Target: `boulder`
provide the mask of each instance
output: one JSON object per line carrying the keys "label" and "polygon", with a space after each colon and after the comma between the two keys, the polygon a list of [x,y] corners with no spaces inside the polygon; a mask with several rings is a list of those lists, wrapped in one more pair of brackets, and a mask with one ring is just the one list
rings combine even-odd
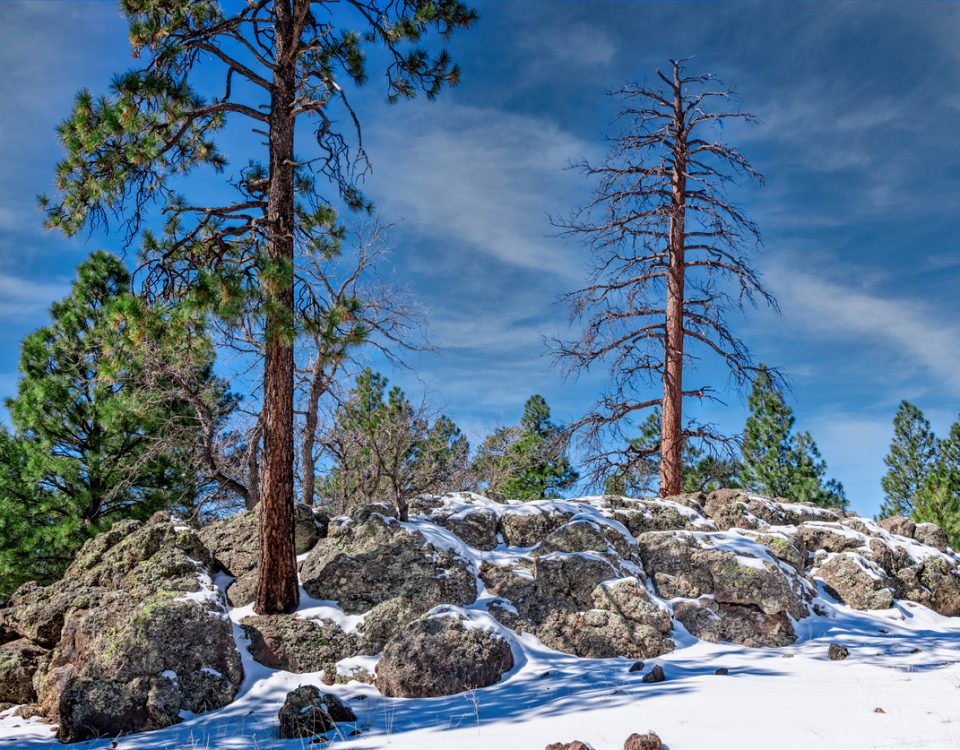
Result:
{"label": "boulder", "polygon": [[[242,606],[250,603],[255,599],[259,564],[259,509],[237,513],[205,525],[199,532],[200,539],[213,552],[218,568],[236,579],[228,589],[228,595],[234,606]],[[297,555],[307,553],[326,532],[327,517],[302,503],[295,506],[295,542]]]}
{"label": "boulder", "polygon": [[546,746],[545,750],[594,750],[593,746],[578,740],[565,743],[560,742],[552,743]]}
{"label": "boulder", "polygon": [[798,526],[797,535],[800,543],[806,552],[813,554],[818,552],[837,553],[861,549],[864,545],[864,540],[857,533],[853,533],[840,524],[817,523],[809,523]]}
{"label": "boulder", "polygon": [[831,643],[828,648],[828,659],[834,661],[841,661],[846,659],[849,655],[849,650],[845,647],[839,644]]}
{"label": "boulder", "polygon": [[0,648],[0,702],[12,704],[25,704],[35,702],[36,696],[33,681],[47,650],[24,638],[3,644]]}
{"label": "boulder", "polygon": [[498,632],[477,626],[455,609],[451,608],[417,620],[387,643],[377,666],[375,684],[383,695],[391,697],[429,697],[449,695],[492,685],[515,665],[509,642]]}
{"label": "boulder", "polygon": [[638,542],[645,569],[650,573],[658,594],[664,598],[696,600],[674,604],[674,614],[690,633],[701,639],[713,642],[731,642],[754,647],[789,645],[797,638],[789,618],[800,619],[808,615],[807,600],[811,593],[794,569],[765,559],[765,547],[744,537],[743,542],[756,544],[756,557],[710,546],[714,537],[708,534],[698,536],[685,532],[651,532],[641,535]]}
{"label": "boulder", "polygon": [[888,609],[893,605],[894,595],[894,583],[877,564],[855,553],[845,552],[829,556],[819,564],[812,574],[823,581],[829,589],[831,594],[847,605],[857,610]]}
{"label": "boulder", "polygon": [[495,548],[498,542],[497,538],[498,518],[496,513],[490,508],[477,507],[464,510],[448,516],[437,519],[437,523],[453,533],[469,546],[482,550],[491,550]]}
{"label": "boulder", "polygon": [[909,518],[902,516],[892,516],[894,517],[884,518],[878,521],[879,526],[889,533],[913,539],[916,528],[916,524]]}
{"label": "boulder", "polygon": [[701,535],[702,542],[692,535],[684,532],[651,532],[641,536],[638,542],[645,569],[652,572],[653,583],[659,595],[665,598],[696,598],[711,594],[717,602],[755,607],[767,614],[787,613],[798,619],[807,616],[808,611],[805,600],[808,594],[801,578],[791,569],[763,559],[764,552],[761,545],[757,545],[756,557],[711,547],[712,535]]}
{"label": "boulder", "polygon": [[350,518],[346,517],[331,521],[327,537],[318,544],[306,559],[301,570],[302,585],[310,596],[319,599],[336,601],[348,613],[363,613],[382,603],[399,596],[418,601],[425,609],[441,603],[468,604],[476,600],[477,586],[475,575],[468,561],[454,550],[434,546],[420,532],[401,525],[396,519],[375,512]]}
{"label": "boulder", "polygon": [[621,523],[635,536],[649,531],[688,530],[700,528],[715,528],[705,515],[698,501],[703,497],[701,492],[691,496],[676,496],[660,500],[629,500],[623,499],[612,505],[614,509],[612,514],[613,518]]}
{"label": "boulder", "polygon": [[946,551],[949,547],[949,541],[945,533],[940,527],[932,523],[921,523],[916,525],[914,535],[914,539],[922,544],[933,547],[942,551]]}
{"label": "boulder", "polygon": [[702,640],[715,643],[730,642],[753,648],[780,647],[790,645],[796,641],[796,634],[787,612],[767,613],[753,606],[720,603],[706,597],[696,601],[683,601],[674,605],[674,615],[692,635]]}
{"label": "boulder", "polygon": [[514,505],[507,505],[500,519],[500,529],[506,544],[512,547],[531,547],[542,542],[554,531],[573,517],[573,512],[563,512],[550,507],[544,507],[536,502]]}
{"label": "boulder", "polygon": [[336,695],[321,692],[317,687],[309,685],[299,687],[288,693],[282,706],[278,713],[279,727],[279,738],[284,739],[295,739],[309,737],[324,733],[333,728],[335,724],[356,722],[357,718],[354,712]]}
{"label": "boulder", "polygon": [[181,709],[196,713],[225,706],[233,700],[243,678],[242,662],[234,644],[231,625],[210,604],[161,595],[141,601],[127,599],[124,593],[114,593],[96,609],[85,611],[75,610],[68,616],[61,642],[51,654],[48,671],[40,683],[39,698],[49,716],[60,723],[60,737],[65,742],[163,727],[178,722]]}
{"label": "boulder", "polygon": [[379,604],[367,613],[358,629],[362,637],[361,653],[372,654],[380,653],[387,642],[408,625],[416,620],[432,607],[427,605],[421,600],[404,597],[395,597]]}
{"label": "boulder", "polygon": [[589,658],[623,657],[636,659],[656,656],[673,650],[674,644],[669,637],[672,625],[669,614],[652,603],[642,583],[636,578],[627,578],[607,560],[588,553],[552,553],[536,560],[532,571],[486,565],[480,573],[489,592],[505,600],[492,603],[489,610],[504,624],[516,630],[534,633],[548,648]]}
{"label": "boulder", "polygon": [[650,672],[644,675],[641,681],[648,684],[659,683],[666,680],[665,674],[663,668],[659,665],[655,665]]}
{"label": "boulder", "polygon": [[361,652],[361,639],[347,633],[330,620],[307,620],[291,615],[271,615],[246,617],[240,622],[250,643],[248,648],[255,661],[270,668],[296,673],[319,672],[323,671],[333,673],[337,662]]}
{"label": "boulder", "polygon": [[633,553],[631,541],[621,530],[608,523],[599,523],[594,519],[576,518],[560,526],[552,532],[533,550],[532,554],[539,556],[553,552],[596,552],[609,557],[609,559],[629,558]]}
{"label": "boulder", "polygon": [[896,574],[897,592],[898,596],[920,603],[946,616],[960,616],[960,568],[945,557],[931,556],[919,563],[900,569]]}
{"label": "boulder", "polygon": [[658,735],[652,732],[648,733],[642,734],[634,733],[625,741],[623,750],[663,750],[663,744]]}
{"label": "boulder", "polygon": [[[50,588],[49,607],[42,609],[43,592],[35,590],[22,591],[13,599],[21,618],[34,611],[46,611],[45,639],[58,632],[56,647],[43,658],[43,668],[33,680],[44,715],[59,724],[59,737],[66,742],[159,728],[178,722],[180,710],[198,713],[228,704],[236,693],[244,675],[223,600],[209,581],[211,556],[194,532],[166,514],[157,514],[146,523],[122,522],[86,544],[63,580]],[[57,603],[73,595],[73,605]]]}

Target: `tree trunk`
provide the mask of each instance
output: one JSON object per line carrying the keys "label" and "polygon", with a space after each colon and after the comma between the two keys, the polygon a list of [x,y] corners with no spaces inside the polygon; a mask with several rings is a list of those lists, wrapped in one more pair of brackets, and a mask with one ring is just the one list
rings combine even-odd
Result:
{"label": "tree trunk", "polygon": [[298,607],[299,595],[295,548],[294,515],[294,479],[293,406],[294,384],[293,331],[294,294],[293,289],[294,223],[294,120],[291,115],[296,90],[293,10],[298,0],[276,0],[275,47],[276,52],[270,117],[269,158],[270,181],[267,217],[270,230],[267,247],[268,260],[275,267],[266,282],[265,354],[263,400],[263,455],[260,492],[260,565],[255,610],[258,614],[290,613]]}
{"label": "tree trunk", "polygon": [[683,443],[682,410],[683,390],[682,379],[684,340],[685,228],[685,181],[686,159],[685,127],[679,69],[674,65],[674,119],[675,135],[672,183],[669,260],[665,330],[659,490],[661,498],[681,492]]}
{"label": "tree trunk", "polygon": [[305,418],[304,430],[301,447],[301,461],[302,477],[301,481],[302,495],[302,501],[308,505],[314,505],[315,481],[315,474],[316,470],[314,452],[318,419],[319,403],[323,388],[323,370],[319,353],[311,374],[312,376]]}

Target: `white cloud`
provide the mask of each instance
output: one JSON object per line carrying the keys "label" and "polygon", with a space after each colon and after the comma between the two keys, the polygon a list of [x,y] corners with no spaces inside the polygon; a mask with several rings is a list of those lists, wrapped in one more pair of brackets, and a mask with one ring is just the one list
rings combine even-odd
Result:
{"label": "white cloud", "polygon": [[901,373],[930,373],[953,391],[960,393],[960,325],[937,310],[933,301],[904,299],[831,280],[782,264],[768,270],[766,277],[781,305],[786,319],[805,335],[819,339],[869,343],[878,345],[897,358]]}
{"label": "white cloud", "polygon": [[379,122],[371,132],[370,150],[374,157],[376,196],[387,216],[402,218],[424,236],[447,245],[461,243],[466,246],[444,254],[446,261],[455,261],[459,252],[480,253],[508,265],[564,276],[576,276],[582,271],[570,248],[555,237],[546,217],[552,213],[565,213],[575,207],[570,197],[585,186],[581,176],[564,170],[569,160],[583,155],[590,147],[548,119],[509,113],[498,109],[436,103],[425,107],[408,107],[406,112]]}
{"label": "white cloud", "polygon": [[65,281],[36,281],[10,275],[0,271],[0,319],[3,323],[40,316],[48,310],[51,302],[64,296],[70,285]]}
{"label": "white cloud", "polygon": [[534,64],[542,64],[546,62],[575,62],[578,66],[605,65],[612,61],[617,51],[617,47],[609,32],[580,20],[561,25],[539,26],[540,32],[525,36],[522,42],[522,46],[532,58]]}

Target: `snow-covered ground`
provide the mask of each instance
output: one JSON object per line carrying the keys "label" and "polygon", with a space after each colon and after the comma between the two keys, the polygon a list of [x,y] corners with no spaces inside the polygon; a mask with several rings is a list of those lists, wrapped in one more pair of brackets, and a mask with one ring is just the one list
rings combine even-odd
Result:
{"label": "snow-covered ground", "polygon": [[[632,661],[624,659],[583,659],[549,650],[530,635],[519,636],[497,624],[485,611],[491,598],[484,593],[464,613],[480,626],[500,628],[513,646],[516,665],[497,685],[455,696],[429,699],[384,699],[373,686],[357,682],[325,688],[346,700],[359,717],[356,725],[343,725],[329,743],[276,739],[277,713],[287,692],[305,683],[322,686],[320,674],[294,674],[265,668],[250,658],[239,622],[251,609],[233,609],[230,614],[247,677],[235,702],[220,710],[190,717],[172,728],[122,738],[79,743],[78,747],[128,750],[283,749],[331,746],[339,750],[542,750],[548,743],[579,739],[599,750],[620,750],[627,735],[655,730],[670,750],[832,748],[847,750],[886,748],[960,749],[960,618],[945,618],[915,603],[898,601],[892,610],[860,613],[836,603],[821,589],[819,603],[823,613],[794,623],[799,637],[795,646],[779,649],[758,649],[700,642],[675,625],[676,651],[647,662],[643,671],[629,672]],[[8,714],[0,717],[0,746],[30,750],[59,746],[49,725]],[[303,593],[301,616],[330,618],[351,631],[360,619],[343,614],[334,603],[314,601]],[[464,555],[477,555],[446,531],[425,522],[416,523],[438,545],[459,545]],[[827,652],[830,643],[844,644],[851,653],[845,661],[828,661]],[[640,678],[656,664],[662,665],[667,681],[646,685]],[[348,659],[351,665],[374,668],[376,657]],[[730,671],[726,676],[714,674],[721,667]]]}

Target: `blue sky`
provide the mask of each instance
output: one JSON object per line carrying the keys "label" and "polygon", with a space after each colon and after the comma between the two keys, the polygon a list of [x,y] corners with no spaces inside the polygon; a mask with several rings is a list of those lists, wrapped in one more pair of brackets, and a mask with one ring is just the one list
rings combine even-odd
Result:
{"label": "blue sky", "polygon": [[[715,74],[738,91],[741,105],[760,116],[760,125],[728,132],[766,176],[766,187],[737,194],[738,201],[762,228],[765,250],[758,263],[783,312],[751,311],[733,322],[758,359],[781,368],[788,377],[799,428],[811,430],[834,476],[844,482],[855,511],[875,513],[891,419],[900,398],[915,400],[943,434],[960,409],[960,155],[956,143],[960,120],[960,4],[934,2],[744,3],[479,0],[480,23],[449,45],[464,69],[462,85],[437,100],[386,106],[375,76],[357,99],[373,168],[365,187],[386,220],[397,223],[388,275],[414,295],[427,315],[434,352],[410,360],[416,372],[392,373],[409,391],[425,391],[473,436],[516,417],[526,396],[540,391],[562,421],[573,419],[589,406],[601,382],[595,376],[565,382],[546,355],[541,339],[566,331],[566,313],[556,298],[584,280],[586,250],[553,237],[547,215],[567,213],[586,199],[590,186],[564,166],[572,159],[602,155],[614,108],[604,89],[648,77],[670,57],[693,56],[690,67]],[[48,303],[63,293],[75,264],[94,248],[120,249],[119,237],[97,234],[67,240],[42,229],[34,195],[51,189],[53,167],[61,152],[53,128],[68,112],[77,88],[106,91],[111,75],[131,65],[123,24],[111,0],[4,0],[0,5],[0,171],[0,394],[15,390],[18,340],[46,319]],[[724,393],[725,406],[710,406],[708,416],[730,432],[741,428],[745,403],[738,393]],[[726,377],[706,361],[697,375],[723,388]]]}

